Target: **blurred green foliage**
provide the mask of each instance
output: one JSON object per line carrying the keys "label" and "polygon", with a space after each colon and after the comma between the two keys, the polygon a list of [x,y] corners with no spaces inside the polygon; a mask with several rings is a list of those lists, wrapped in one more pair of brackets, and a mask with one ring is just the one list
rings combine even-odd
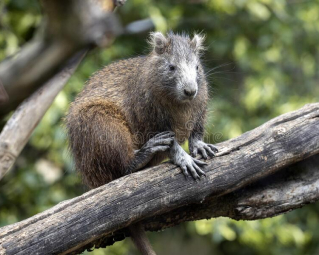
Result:
{"label": "blurred green foliage", "polygon": [[[241,134],[280,114],[297,109],[307,103],[319,101],[319,70],[319,0],[304,1],[300,0],[202,0],[182,1],[128,0],[124,7],[119,8],[118,13],[124,25],[140,19],[151,18],[155,24],[157,30],[165,32],[169,30],[190,32],[198,31],[207,34],[207,51],[203,57],[210,83],[211,97],[206,139],[215,143]],[[51,207],[59,202],[79,195],[86,191],[75,172],[71,158],[67,150],[67,142],[62,119],[70,103],[92,73],[115,60],[144,54],[148,52],[147,33],[138,35],[122,36],[116,39],[113,45],[107,49],[97,49],[89,53],[74,76],[70,80],[65,88],[58,96],[34,132],[31,139],[19,158],[15,167],[0,183],[0,227],[24,219]],[[250,222],[244,221],[237,222],[224,218],[187,223],[161,233],[151,233],[150,237],[159,254],[293,254],[319,254],[319,205],[315,204],[274,218]],[[0,5],[0,60],[18,51],[21,46],[31,39],[41,22],[42,12],[37,0],[1,0]],[[132,254],[130,241],[125,240],[105,250],[97,250],[92,254]]]}

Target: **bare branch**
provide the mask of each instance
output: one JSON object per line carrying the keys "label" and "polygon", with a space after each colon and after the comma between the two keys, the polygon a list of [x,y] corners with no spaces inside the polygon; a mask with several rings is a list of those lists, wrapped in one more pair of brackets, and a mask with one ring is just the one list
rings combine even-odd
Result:
{"label": "bare branch", "polygon": [[[67,1],[66,3],[60,0],[55,1],[45,0],[42,2],[47,14],[47,18],[44,28],[45,33],[41,33],[40,40],[37,36],[33,42],[23,48],[20,54],[15,58],[5,61],[0,64],[0,100],[2,103],[0,110],[0,118],[2,113],[5,114],[14,106],[27,96],[40,85],[42,80],[45,80],[52,75],[58,72],[47,84],[36,92],[27,100],[23,103],[8,122],[0,135],[0,180],[12,166],[28,140],[33,130],[38,124],[58,93],[64,86],[75,70],[85,53],[79,53],[67,66],[63,71],[59,72],[58,68],[72,55],[80,49],[89,45],[101,45],[109,43],[111,37],[119,28],[115,27],[114,18],[109,12],[116,6],[122,4],[126,1],[99,0],[83,1]],[[5,81],[4,87],[1,81]]]}
{"label": "bare branch", "polygon": [[7,122],[0,135],[0,180],[12,166],[27,142],[32,132],[39,122],[57,95],[67,82],[74,72],[86,53],[80,52],[74,58],[70,60],[66,67],[52,78],[43,86],[39,89],[29,98],[22,103],[15,112],[8,122]]}
{"label": "bare branch", "polygon": [[[283,196],[286,201],[293,201],[290,207],[279,202],[282,196],[274,195],[272,200],[277,200],[279,207],[267,207],[266,198],[261,196],[257,201],[258,194],[253,198],[240,193],[240,189],[280,170],[287,170],[288,166],[319,153],[319,102],[304,107],[297,111],[280,116],[249,132],[244,134],[237,138],[219,144],[221,151],[217,157],[208,161],[207,178],[203,178],[200,182],[185,179],[177,167],[167,163],[126,176],[86,193],[81,196],[61,203],[51,209],[21,222],[0,229],[0,254],[35,254],[46,254],[69,253],[80,250],[91,245],[94,241],[124,228],[133,223],[156,216],[158,223],[161,215],[186,206],[192,206],[201,208],[203,215],[198,214],[194,219],[207,218],[213,215],[206,211],[213,207],[200,206],[204,203],[213,203],[222,196],[238,190],[228,196],[237,196],[237,205],[233,204],[233,210],[229,209],[229,216],[236,214],[236,218],[251,219],[271,216],[318,199],[317,176],[310,174],[309,186],[304,180],[304,201],[298,202],[294,194],[301,194],[301,190],[293,191],[294,185],[288,187],[293,197]],[[180,217],[168,218],[163,222],[180,222],[191,219],[180,213]],[[271,186],[269,190],[265,189],[264,194],[272,193]],[[154,224],[149,223],[148,228],[155,230]],[[218,206],[222,206],[224,200],[219,200]],[[246,188],[249,195],[249,188],[254,193],[252,186]],[[258,210],[249,208],[262,208],[259,215]]]}
{"label": "bare branch", "polygon": [[319,199],[319,154],[316,155],[285,168],[280,171],[259,180],[250,185],[223,196],[207,198],[205,202],[182,207],[165,214],[150,218],[143,221],[147,230],[157,230],[173,226],[185,221],[214,218],[222,216],[228,217],[237,220],[254,220],[272,217],[289,211],[301,207],[306,204],[313,203]]}
{"label": "bare branch", "polygon": [[67,1],[59,0],[52,1],[48,0],[42,0],[42,2],[46,16],[36,36],[30,43],[23,47],[17,55],[6,60],[0,63],[0,80],[5,90],[8,98],[5,102],[3,99],[0,111],[0,118],[16,107],[24,99],[31,95],[35,90],[56,73],[68,60],[72,56],[81,49],[96,45],[101,46],[107,45],[111,42],[113,35],[121,33],[121,29],[117,20],[112,12],[114,6],[112,0],[71,0]]}
{"label": "bare branch", "polygon": [[[236,220],[254,220],[272,217],[301,207],[306,204],[313,203],[319,200],[319,153],[309,158],[294,164],[243,188],[217,198],[213,196],[208,198],[203,203],[196,203],[184,206],[168,212],[145,219],[142,223],[147,231],[157,231],[180,224],[182,222],[214,218],[222,216],[232,218]],[[103,248],[123,239],[131,234],[124,228],[90,243],[71,253],[77,254],[82,252],[87,249],[99,248]]]}

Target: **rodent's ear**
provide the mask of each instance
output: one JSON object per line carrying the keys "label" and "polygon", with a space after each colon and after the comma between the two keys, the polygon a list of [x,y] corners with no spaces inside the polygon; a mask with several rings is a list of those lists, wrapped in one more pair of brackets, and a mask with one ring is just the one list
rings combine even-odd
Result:
{"label": "rodent's ear", "polygon": [[152,32],[150,35],[150,39],[149,41],[151,45],[154,49],[157,54],[163,54],[167,45],[168,41],[166,37],[160,32]]}
{"label": "rodent's ear", "polygon": [[203,34],[194,34],[194,36],[190,43],[192,48],[196,51],[194,52],[201,52],[199,51],[204,50],[203,42],[205,41],[205,35]]}

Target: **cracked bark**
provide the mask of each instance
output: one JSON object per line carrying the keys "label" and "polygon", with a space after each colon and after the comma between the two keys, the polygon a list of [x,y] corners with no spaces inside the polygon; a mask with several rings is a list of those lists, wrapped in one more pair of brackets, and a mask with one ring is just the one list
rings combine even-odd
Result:
{"label": "cracked bark", "polygon": [[70,200],[65,201],[46,211],[23,221],[0,229],[0,254],[60,254],[76,253],[93,246],[101,247],[124,238],[126,226],[142,220],[148,230],[158,230],[175,225],[188,220],[194,220],[222,216],[226,216],[238,219],[257,219],[276,215],[315,201],[319,198],[317,168],[319,148],[319,103],[304,106],[297,111],[282,115],[243,135],[219,144],[220,152],[214,159],[208,160],[207,177],[198,182],[184,179],[179,168],[167,163],[126,176]]}

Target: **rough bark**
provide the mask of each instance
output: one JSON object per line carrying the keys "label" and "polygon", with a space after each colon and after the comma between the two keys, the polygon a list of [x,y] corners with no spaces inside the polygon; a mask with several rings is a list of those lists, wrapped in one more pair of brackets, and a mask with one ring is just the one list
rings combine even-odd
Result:
{"label": "rough bark", "polygon": [[86,53],[80,52],[73,58],[70,61],[64,69],[57,74],[20,105],[6,124],[3,129],[0,135],[0,180],[12,166],[27,142],[31,134],[49,107],[52,103],[56,96],[65,85],[76,69],[85,54]]}
{"label": "rough bark", "polygon": [[203,219],[213,218],[223,216],[238,220],[254,220],[268,218],[302,207],[303,205],[316,202],[319,198],[319,154],[316,155],[287,167],[271,175],[257,181],[240,189],[220,197],[209,197],[203,203],[186,206],[179,208],[164,214],[149,218],[143,221],[147,230],[157,230],[173,226],[182,222]]}
{"label": "rough bark", "polygon": [[[307,204],[315,202],[319,200],[319,154],[316,155],[285,168],[271,175],[257,181],[240,189],[220,197],[209,197],[203,202],[186,205],[163,214],[153,216],[141,221],[147,231],[159,231],[179,224],[187,221],[191,221],[214,218],[223,216],[238,220],[255,220],[267,218],[282,214],[301,207]],[[100,238],[71,253],[77,254],[82,252],[87,249],[89,250],[93,249],[104,248],[131,235],[128,230],[124,228],[104,237]]]}
{"label": "rough bark", "polygon": [[[35,37],[30,43],[26,44],[16,56],[7,59],[0,63],[0,98],[1,102],[0,113],[0,118],[16,107],[20,103],[56,73],[75,53],[84,48],[95,45],[102,46],[109,44],[113,36],[121,33],[121,29],[117,20],[112,12],[114,5],[112,0],[71,0],[67,1],[61,0],[41,0],[46,15],[38,32]],[[115,1],[116,4],[121,4],[126,1]]]}
{"label": "rough bark", "polygon": [[[80,250],[89,246],[100,238],[111,234],[128,226],[133,223],[172,211],[174,217],[156,222],[183,222],[183,213],[175,215],[179,207],[200,208],[202,204],[214,198],[223,200],[218,202],[218,207],[225,200],[219,196],[225,195],[248,185],[281,169],[286,170],[288,166],[319,153],[319,103],[308,105],[297,111],[282,115],[239,137],[219,144],[220,152],[214,159],[208,160],[207,177],[198,182],[183,177],[179,168],[167,163],[126,176],[84,194],[76,198],[63,202],[48,210],[23,221],[0,229],[0,254],[65,254]],[[239,194],[239,201],[234,209],[237,219],[269,217],[316,200],[318,196],[318,183],[313,170],[309,177],[309,184],[305,190],[308,195],[303,196],[305,200],[300,202],[287,196],[287,201],[292,201],[292,206],[280,205],[276,211],[276,201],[273,201],[273,208],[267,206],[266,196],[258,198],[258,194],[251,200],[239,191],[233,195]],[[208,212],[212,209],[207,206],[208,210],[203,209],[203,215],[198,214],[194,219],[211,217]],[[149,229],[156,230],[163,228],[160,223],[158,229],[154,220],[153,226],[148,220]],[[258,208],[258,204],[264,212],[259,214],[251,208]],[[282,196],[272,196],[279,200]],[[232,193],[228,199],[232,202]],[[158,216],[153,219],[158,219],[163,216]],[[185,220],[191,219],[184,216]],[[259,201],[265,201],[264,205]]]}

